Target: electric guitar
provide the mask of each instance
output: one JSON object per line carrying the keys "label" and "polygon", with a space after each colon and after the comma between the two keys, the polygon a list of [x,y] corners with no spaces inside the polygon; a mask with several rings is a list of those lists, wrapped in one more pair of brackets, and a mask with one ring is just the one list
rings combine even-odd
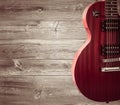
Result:
{"label": "electric guitar", "polygon": [[120,99],[120,17],[118,13],[117,6],[117,0],[102,0],[97,2],[96,2],[89,5],[85,10],[83,14],[83,20],[84,26],[87,32],[88,36],[87,35],[87,40],[84,45],[80,48],[75,57],[72,68],[73,79],[81,93],[88,98],[92,100],[102,102],[106,102],[118,100]]}

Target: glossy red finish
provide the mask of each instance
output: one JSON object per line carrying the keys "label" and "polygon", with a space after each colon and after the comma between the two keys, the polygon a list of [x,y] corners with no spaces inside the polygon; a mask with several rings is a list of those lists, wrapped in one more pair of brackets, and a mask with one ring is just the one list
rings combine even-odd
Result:
{"label": "glossy red finish", "polygon": [[[119,71],[115,72],[101,72],[101,67],[103,66],[102,62],[102,58],[100,48],[101,50],[101,44],[104,44],[105,38],[104,36],[108,33],[106,32],[102,32],[101,29],[101,21],[105,19],[105,14],[104,10],[105,6],[105,2],[103,1],[98,1],[100,2],[96,2],[88,6],[85,10],[83,14],[83,20],[85,28],[87,32],[88,36],[86,43],[81,47],[75,57],[72,68],[73,79],[81,93],[83,94],[90,99],[101,102],[107,102],[111,101],[118,100],[120,99],[120,73]],[[93,11],[96,10],[100,12],[100,16],[96,17],[93,16]],[[120,62],[117,62],[117,66],[120,66]],[[113,35],[116,34],[120,34],[118,33],[112,33]],[[112,37],[112,43],[114,39],[114,37]]]}

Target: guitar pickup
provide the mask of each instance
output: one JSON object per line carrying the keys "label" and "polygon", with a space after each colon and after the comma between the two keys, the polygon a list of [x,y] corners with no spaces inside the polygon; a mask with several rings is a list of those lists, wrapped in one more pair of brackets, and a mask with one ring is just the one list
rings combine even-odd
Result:
{"label": "guitar pickup", "polygon": [[105,45],[101,47],[101,52],[102,56],[107,56],[107,55],[111,56],[118,55],[120,54],[120,45],[119,44],[117,45]]}
{"label": "guitar pickup", "polygon": [[101,22],[101,26],[102,32],[114,32],[119,31],[120,27],[120,19],[107,19]]}
{"label": "guitar pickup", "polygon": [[120,67],[104,67],[100,69],[103,71],[101,72],[111,72],[120,71]]}
{"label": "guitar pickup", "polygon": [[102,63],[104,63],[117,62],[119,62],[120,61],[120,57],[116,58],[110,58],[101,60],[104,62]]}

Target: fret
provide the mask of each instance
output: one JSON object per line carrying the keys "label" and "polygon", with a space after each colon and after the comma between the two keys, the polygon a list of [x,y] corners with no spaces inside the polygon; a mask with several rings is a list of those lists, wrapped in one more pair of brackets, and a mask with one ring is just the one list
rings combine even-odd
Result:
{"label": "fret", "polygon": [[109,11],[111,10],[106,10],[107,13],[114,13],[118,14],[117,11],[118,10]]}
{"label": "fret", "polygon": [[117,3],[117,0],[106,0],[107,3],[112,4]]}
{"label": "fret", "polygon": [[117,20],[118,16],[113,16],[115,17],[108,15],[106,15],[106,19],[111,19],[116,18]]}
{"label": "fret", "polygon": [[105,31],[113,31],[111,32],[119,31],[120,27],[120,20],[117,16],[117,18],[112,18],[114,17],[110,18],[111,17],[108,18],[104,21],[102,23],[102,30]]}
{"label": "fret", "polygon": [[116,5],[118,3],[116,2],[107,2],[107,4]]}
{"label": "fret", "polygon": [[111,6],[116,7],[117,4],[104,4],[107,6]]}
{"label": "fret", "polygon": [[113,16],[118,16],[118,13],[116,12],[108,12],[104,14],[107,15],[112,16],[115,17]]}
{"label": "fret", "polygon": [[116,13],[107,13],[104,15],[108,16],[112,16],[115,17],[119,15]]}
{"label": "fret", "polygon": [[117,8],[115,7],[110,8],[112,7],[106,7],[105,9],[110,11],[117,10]]}
{"label": "fret", "polygon": [[107,13],[104,15],[112,17],[118,17],[118,14],[116,13],[117,14],[113,13]]}

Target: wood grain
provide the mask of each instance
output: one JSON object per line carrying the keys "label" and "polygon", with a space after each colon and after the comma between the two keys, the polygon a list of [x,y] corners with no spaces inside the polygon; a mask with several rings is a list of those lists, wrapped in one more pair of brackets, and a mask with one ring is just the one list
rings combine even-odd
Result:
{"label": "wood grain", "polygon": [[18,1],[20,0],[14,0],[11,2],[8,0],[4,1],[1,1],[0,6],[0,11],[1,9],[0,16],[0,20],[5,21],[9,19],[10,20],[23,20],[27,21],[31,20],[31,21],[48,20],[81,20],[81,15],[85,6],[92,1],[94,1],[95,0],[88,1],[90,0],[86,0],[86,2],[79,0],[60,0],[62,1],[56,0],[34,0],[34,2],[31,0],[24,0]]}
{"label": "wood grain", "polygon": [[[16,40],[12,41],[8,40],[10,41],[1,41],[0,50],[0,58],[3,59],[13,59],[28,58],[45,59],[73,59],[73,57],[78,48],[77,45],[80,47],[81,43],[82,45],[81,41],[77,40],[79,41],[73,40],[66,40],[60,41],[62,40],[58,41],[60,40],[56,41],[55,40],[51,41],[53,40],[48,41],[44,40]],[[72,45],[70,44],[73,43]],[[75,44],[76,46],[73,45]]]}
{"label": "wood grain", "polygon": [[18,10],[16,11],[25,10],[30,10],[41,9],[42,7],[42,10],[55,10],[59,11],[59,10],[63,11],[61,10],[68,11],[79,10],[83,10],[85,6],[89,4],[91,2],[95,0],[86,0],[86,2],[79,0],[34,0],[34,2],[31,0],[22,0],[18,1],[20,0],[15,0],[11,1],[7,0],[3,1],[1,0],[1,5],[0,3],[1,10],[8,10],[6,11],[11,10]]}
{"label": "wood grain", "polygon": [[18,59],[14,59],[16,60],[0,60],[0,74],[3,75],[27,75],[27,76],[32,75],[47,76],[51,76],[53,75],[58,76],[56,75],[61,76],[71,76],[71,70],[72,60],[48,60],[32,59],[22,59],[24,60]]}
{"label": "wood grain", "polygon": [[[82,105],[87,105],[84,103],[88,103],[88,105],[108,105],[105,103],[100,103],[89,100],[82,96],[74,86],[72,82],[71,76],[28,76],[30,77],[22,76],[7,76],[3,76],[1,77],[0,78],[0,100],[1,98],[0,103],[6,105],[27,105],[25,104],[33,105],[37,104],[38,105],[44,104],[45,105]],[[117,102],[112,102],[108,104],[112,105],[118,105],[119,101]]]}
{"label": "wood grain", "polygon": [[86,38],[85,31],[81,22],[82,21],[44,21],[36,22],[28,21],[30,22],[22,21],[11,21],[5,22],[1,21],[0,24],[0,39],[36,39],[45,40],[62,39],[75,39],[79,40],[84,39]]}

